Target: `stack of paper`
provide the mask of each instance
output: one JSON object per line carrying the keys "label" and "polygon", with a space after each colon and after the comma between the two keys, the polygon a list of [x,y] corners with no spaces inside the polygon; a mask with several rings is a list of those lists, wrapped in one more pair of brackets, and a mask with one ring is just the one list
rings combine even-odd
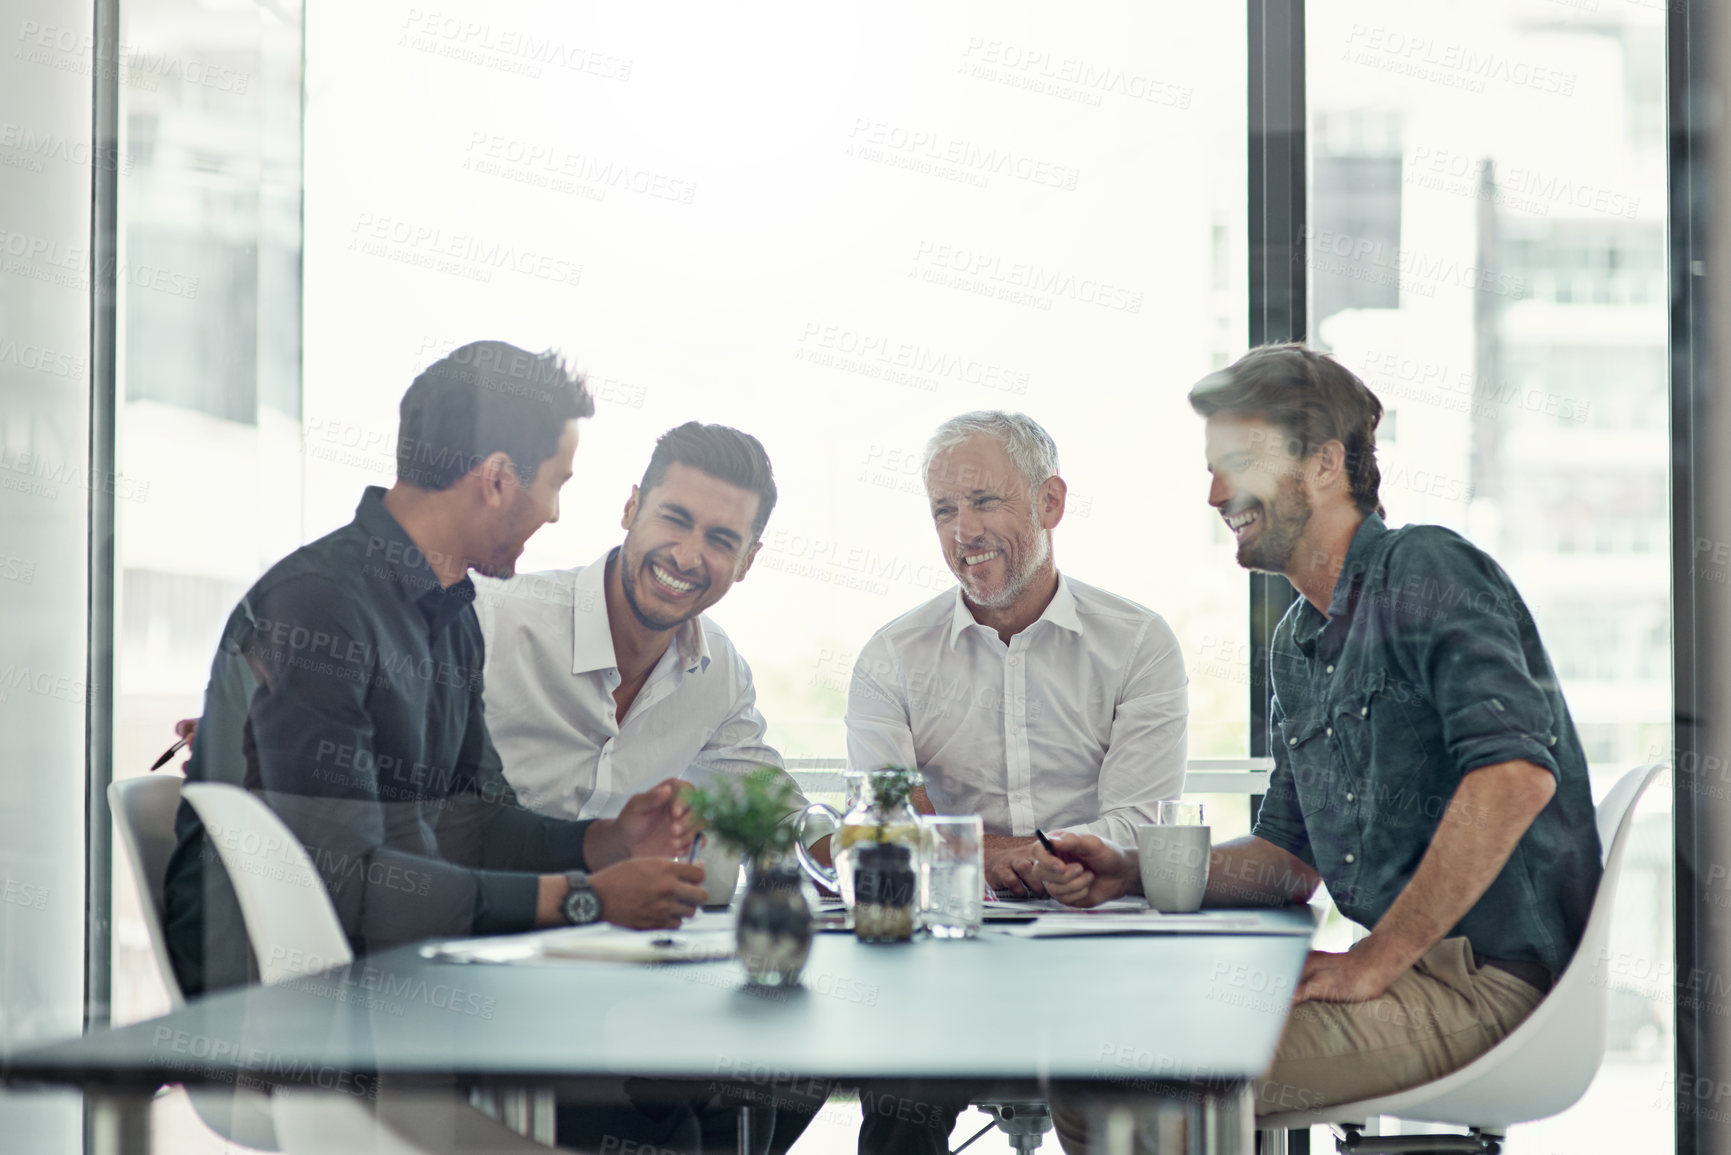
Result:
{"label": "stack of paper", "polygon": [[1166,934],[1286,934],[1292,931],[1252,913],[1210,911],[1187,914],[1164,914],[1148,910],[1144,907],[1140,913],[1124,912],[1093,914],[1074,910],[1063,913],[1042,913],[1029,923],[990,927],[995,933],[1028,938]]}
{"label": "stack of paper", "polygon": [[519,935],[454,940],[422,946],[420,954],[429,960],[457,963],[500,964],[554,962],[572,960],[661,963],[710,961],[734,956],[735,938],[731,919],[715,919],[715,925],[675,931],[635,931],[604,925],[556,929]]}

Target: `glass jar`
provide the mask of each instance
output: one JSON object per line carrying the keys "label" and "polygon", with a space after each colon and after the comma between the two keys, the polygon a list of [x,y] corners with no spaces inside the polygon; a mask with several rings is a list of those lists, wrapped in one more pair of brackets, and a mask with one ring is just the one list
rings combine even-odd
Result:
{"label": "glass jar", "polygon": [[799,872],[791,863],[771,854],[753,859],[748,886],[736,918],[736,943],[738,956],[745,969],[749,986],[799,986],[801,973],[809,955],[813,932],[811,911],[802,892]]}

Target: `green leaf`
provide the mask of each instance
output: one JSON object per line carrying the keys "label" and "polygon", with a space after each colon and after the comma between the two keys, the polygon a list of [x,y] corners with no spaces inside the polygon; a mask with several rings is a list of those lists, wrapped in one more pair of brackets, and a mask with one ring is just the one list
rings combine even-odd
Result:
{"label": "green leaf", "polygon": [[878,808],[885,811],[907,805],[913,789],[922,782],[922,775],[916,769],[900,766],[887,766],[874,773],[873,783]]}
{"label": "green leaf", "polygon": [[760,766],[740,775],[719,777],[706,787],[695,789],[687,799],[693,810],[705,823],[712,836],[738,845],[753,859],[768,853],[781,853],[792,847],[796,831],[788,819],[801,805],[791,781],[784,772],[774,767]]}

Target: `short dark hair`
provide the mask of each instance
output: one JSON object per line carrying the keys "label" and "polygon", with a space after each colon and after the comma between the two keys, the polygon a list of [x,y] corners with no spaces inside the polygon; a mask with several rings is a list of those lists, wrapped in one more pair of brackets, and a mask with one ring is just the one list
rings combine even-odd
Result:
{"label": "short dark hair", "polygon": [[396,478],[424,490],[445,490],[494,452],[506,452],[523,484],[531,483],[543,462],[552,457],[567,421],[594,416],[595,406],[582,378],[554,351],[533,354],[501,341],[475,341],[456,349],[418,375],[400,401]]}
{"label": "short dark hair", "polygon": [[760,539],[777,499],[777,490],[769,457],[757,438],[731,427],[691,421],[669,430],[659,438],[639,486],[640,495],[644,495],[664,480],[672,464],[681,464],[701,471],[717,479],[758,493],[760,500],[752,528],[752,540]]}
{"label": "short dark hair", "polygon": [[1331,439],[1342,443],[1351,492],[1360,514],[1384,513],[1379,496],[1380,472],[1376,459],[1376,433],[1384,406],[1356,375],[1331,357],[1295,342],[1258,346],[1231,365],[1200,380],[1187,396],[1195,412],[1206,418],[1222,412],[1243,417],[1261,417],[1280,429],[1292,442],[1290,448],[1296,457],[1308,457]]}

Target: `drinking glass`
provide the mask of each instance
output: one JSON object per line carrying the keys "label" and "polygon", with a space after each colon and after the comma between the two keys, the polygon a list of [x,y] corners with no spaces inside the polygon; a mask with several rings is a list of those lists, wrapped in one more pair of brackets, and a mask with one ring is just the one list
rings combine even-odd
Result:
{"label": "drinking glass", "polygon": [[1157,823],[1161,825],[1176,825],[1199,826],[1206,825],[1203,804],[1180,801],[1162,801],[1158,803]]}
{"label": "drinking glass", "polygon": [[983,919],[983,820],[977,815],[939,815],[920,818],[921,849],[919,881],[919,902],[922,921],[934,938],[951,939],[976,937]]}

